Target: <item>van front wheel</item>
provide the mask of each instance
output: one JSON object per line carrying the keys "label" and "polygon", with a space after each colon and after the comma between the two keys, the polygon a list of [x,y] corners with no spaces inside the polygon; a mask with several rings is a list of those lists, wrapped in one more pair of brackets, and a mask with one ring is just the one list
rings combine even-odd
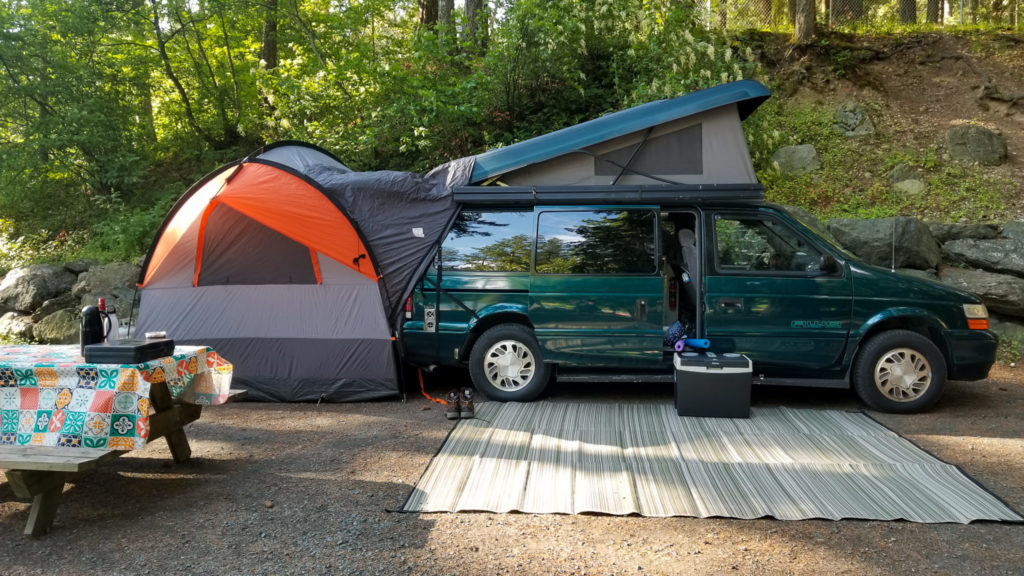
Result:
{"label": "van front wheel", "polygon": [[912,413],[925,410],[938,400],[945,384],[947,374],[945,361],[940,351],[931,340],[915,332],[903,330],[893,330],[878,334],[867,341],[858,354],[852,370],[852,383],[859,397],[872,408],[890,413]]}
{"label": "van front wheel", "polygon": [[549,379],[549,368],[542,360],[539,344],[529,327],[517,324],[502,324],[493,327],[484,332],[474,345],[470,355],[470,374],[475,387],[489,398],[500,401],[530,401],[542,393]]}

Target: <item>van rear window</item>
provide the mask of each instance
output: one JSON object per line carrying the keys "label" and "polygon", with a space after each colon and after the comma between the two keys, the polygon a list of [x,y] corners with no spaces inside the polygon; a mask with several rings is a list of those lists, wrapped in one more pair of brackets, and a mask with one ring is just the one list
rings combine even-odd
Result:
{"label": "van rear window", "polygon": [[653,274],[657,269],[656,220],[654,212],[646,209],[617,209],[592,211],[556,211],[542,212],[538,218],[536,269],[538,273],[549,274]]}
{"label": "van rear window", "polygon": [[442,270],[464,271],[529,272],[533,240],[533,212],[498,211],[494,212],[463,211],[458,216],[442,247]]}

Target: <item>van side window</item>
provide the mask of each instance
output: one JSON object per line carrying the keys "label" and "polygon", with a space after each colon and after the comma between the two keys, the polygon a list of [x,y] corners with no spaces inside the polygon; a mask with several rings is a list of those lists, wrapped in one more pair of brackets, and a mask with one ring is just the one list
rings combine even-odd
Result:
{"label": "van side window", "polygon": [[547,211],[539,214],[538,223],[536,271],[543,274],[654,274],[657,270],[656,218],[653,210],[639,209],[616,209],[592,211]]}
{"label": "van side window", "polygon": [[719,273],[746,273],[753,271],[804,273],[820,271],[822,253],[791,229],[771,217],[715,215],[716,268]]}
{"label": "van side window", "polygon": [[530,268],[530,259],[533,235],[533,212],[497,211],[493,212],[461,211],[442,246],[442,270],[466,271],[528,272]]}

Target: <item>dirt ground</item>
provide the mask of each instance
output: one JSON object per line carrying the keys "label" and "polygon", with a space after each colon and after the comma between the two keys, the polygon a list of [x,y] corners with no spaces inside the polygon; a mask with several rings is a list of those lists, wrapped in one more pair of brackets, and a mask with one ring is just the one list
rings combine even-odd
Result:
{"label": "dirt ground", "polygon": [[[7,483],[0,484],[0,572],[7,575],[50,574],[669,574],[1024,574],[1024,525],[990,523],[925,525],[905,522],[752,520],[467,513],[422,515],[388,512],[399,508],[454,424],[416,390],[411,390],[406,401],[322,405],[243,403],[207,409],[201,419],[188,427],[194,458],[186,465],[174,466],[163,440],[81,477],[66,488],[52,533],[42,538],[22,537],[29,504],[15,501]],[[1013,507],[1024,511],[1024,368],[997,366],[988,380],[975,383],[951,382],[939,404],[930,413],[908,416],[871,414],[940,458],[957,465]],[[555,385],[548,397],[630,402],[672,402],[669,385]],[[806,408],[861,409],[849,391],[763,388],[754,390],[754,406],[783,405]],[[450,375],[428,378],[427,391],[437,397],[457,382]]]}

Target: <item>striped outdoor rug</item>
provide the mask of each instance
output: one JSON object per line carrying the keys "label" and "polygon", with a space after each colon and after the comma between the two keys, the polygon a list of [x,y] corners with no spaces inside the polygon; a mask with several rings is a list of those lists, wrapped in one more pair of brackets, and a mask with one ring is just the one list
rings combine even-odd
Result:
{"label": "striped outdoor rug", "polygon": [[476,405],[477,419],[460,421],[401,508],[412,512],[471,511],[578,514],[587,512],[620,515],[756,518],[773,517],[781,520],[850,518],[884,520],[901,519],[929,523],[987,520],[1022,522],[1024,518],[951,465],[943,463],[864,414],[834,411],[752,408],[750,420],[678,417],[672,406],[655,404],[598,404],[539,402],[526,404],[489,402]]}

